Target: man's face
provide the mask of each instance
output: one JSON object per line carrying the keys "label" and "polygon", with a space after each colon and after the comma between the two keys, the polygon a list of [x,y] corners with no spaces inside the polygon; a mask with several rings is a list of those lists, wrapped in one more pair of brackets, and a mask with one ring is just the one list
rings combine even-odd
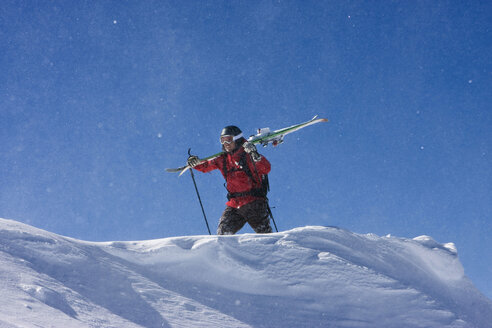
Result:
{"label": "man's face", "polygon": [[236,147],[236,145],[234,141],[229,144],[224,144],[224,149],[228,152],[232,152]]}
{"label": "man's face", "polygon": [[233,140],[233,136],[221,136],[220,140],[226,152],[232,152],[236,147],[235,141]]}

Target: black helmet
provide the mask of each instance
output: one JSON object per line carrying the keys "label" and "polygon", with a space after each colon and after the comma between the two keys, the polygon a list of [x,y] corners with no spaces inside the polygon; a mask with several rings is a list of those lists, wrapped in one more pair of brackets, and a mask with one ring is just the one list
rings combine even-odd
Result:
{"label": "black helmet", "polygon": [[222,136],[230,135],[231,136],[238,136],[242,134],[242,131],[236,126],[230,125],[232,126],[227,126],[222,130],[221,135]]}

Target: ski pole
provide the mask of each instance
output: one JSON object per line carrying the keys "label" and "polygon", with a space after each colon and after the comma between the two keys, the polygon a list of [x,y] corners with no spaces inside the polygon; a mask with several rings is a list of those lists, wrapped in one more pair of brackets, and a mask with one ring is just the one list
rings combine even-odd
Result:
{"label": "ski pole", "polygon": [[[269,201],[267,197],[266,200],[266,201],[268,213],[270,217],[271,218],[273,223],[276,230],[277,233],[278,231],[277,226],[270,207],[269,205]],[[251,154],[250,153],[250,157],[253,164],[253,166],[255,170],[256,175],[258,180],[261,181],[259,177],[258,171],[257,170],[256,165]],[[268,185],[268,189],[269,191],[269,187]]]}
{"label": "ski pole", "polygon": [[[193,169],[190,169],[190,173],[193,181],[196,192],[201,208],[205,221],[208,231],[209,235],[211,235],[211,233],[206,215],[204,209],[201,199],[194,176]],[[188,151],[188,153],[191,157],[190,150],[191,152],[191,147]]]}
{"label": "ski pole", "polygon": [[278,231],[277,226],[275,221],[270,207],[268,203],[268,199],[267,202],[267,206],[268,212],[274,224],[274,226],[276,230],[277,233]]}

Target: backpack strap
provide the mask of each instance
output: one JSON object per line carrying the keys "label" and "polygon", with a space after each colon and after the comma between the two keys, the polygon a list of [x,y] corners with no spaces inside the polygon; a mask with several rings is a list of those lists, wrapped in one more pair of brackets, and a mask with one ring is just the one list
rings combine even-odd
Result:
{"label": "backpack strap", "polygon": [[223,163],[223,167],[224,175],[226,182],[224,185],[228,192],[227,197],[228,199],[246,196],[252,195],[250,196],[261,197],[266,198],[267,193],[269,190],[268,175],[262,175],[261,178],[255,168],[256,177],[260,180],[256,181],[250,169],[246,158],[247,154],[244,152],[241,153],[239,161],[240,169],[229,170],[232,171],[243,171],[250,179],[254,184],[259,184],[260,186],[256,188],[252,188],[251,190],[244,192],[231,193],[227,188],[227,178],[228,174],[226,157],[227,155],[224,156]]}

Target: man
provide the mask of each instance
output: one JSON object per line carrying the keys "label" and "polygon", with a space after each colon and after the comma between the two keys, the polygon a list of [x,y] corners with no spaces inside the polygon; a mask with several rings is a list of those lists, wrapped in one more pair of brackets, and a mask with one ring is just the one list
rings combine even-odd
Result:
{"label": "man", "polygon": [[242,228],[246,222],[258,233],[271,233],[272,229],[270,225],[266,190],[263,179],[269,172],[271,168],[269,161],[258,153],[255,145],[249,142],[244,138],[241,130],[235,126],[227,126],[221,131],[220,140],[224,153],[220,156],[202,163],[197,156],[189,156],[188,163],[191,167],[202,172],[208,172],[216,169],[220,170],[226,181],[226,187],[228,194],[227,206],[220,219],[217,231],[218,235],[234,234]]}

